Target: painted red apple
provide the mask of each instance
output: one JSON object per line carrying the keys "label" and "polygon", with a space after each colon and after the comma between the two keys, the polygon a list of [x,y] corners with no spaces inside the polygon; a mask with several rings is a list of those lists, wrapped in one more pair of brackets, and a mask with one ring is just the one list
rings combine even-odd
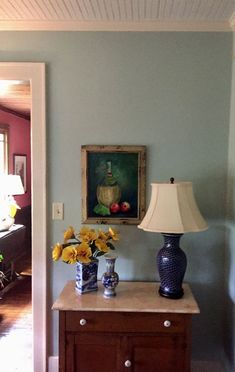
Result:
{"label": "painted red apple", "polygon": [[110,212],[113,213],[118,213],[120,209],[120,207],[118,203],[112,203],[110,207]]}
{"label": "painted red apple", "polygon": [[131,207],[130,205],[131,204],[126,201],[125,201],[121,203],[120,208],[123,213],[124,211],[124,213],[129,211]]}

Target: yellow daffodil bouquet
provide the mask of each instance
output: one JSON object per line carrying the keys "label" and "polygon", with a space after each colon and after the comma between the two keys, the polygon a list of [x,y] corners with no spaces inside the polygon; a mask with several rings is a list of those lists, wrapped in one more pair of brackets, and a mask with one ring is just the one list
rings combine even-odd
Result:
{"label": "yellow daffodil bouquet", "polygon": [[97,231],[88,227],[82,227],[78,234],[71,225],[64,233],[64,242],[55,244],[52,251],[52,259],[57,262],[60,258],[64,262],[68,264],[75,264],[76,262],[85,263],[89,263],[98,257],[103,255],[111,250],[116,249],[112,243],[114,241],[118,241],[119,237],[118,232],[111,228],[109,228],[107,232],[100,230]]}

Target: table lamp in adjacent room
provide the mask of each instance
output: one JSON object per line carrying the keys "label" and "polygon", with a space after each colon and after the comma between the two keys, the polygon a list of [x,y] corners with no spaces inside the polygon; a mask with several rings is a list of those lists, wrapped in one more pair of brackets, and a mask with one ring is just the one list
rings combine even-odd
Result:
{"label": "table lamp in adjacent room", "polygon": [[5,231],[9,229],[14,223],[14,219],[17,209],[20,209],[13,196],[18,195],[24,194],[24,190],[23,185],[21,179],[19,175],[10,175],[2,174],[0,177],[0,231]]}
{"label": "table lamp in adjacent room", "polygon": [[152,192],[149,206],[145,216],[138,228],[148,232],[155,232],[162,233],[164,240],[164,245],[157,255],[157,263],[160,279],[159,295],[174,299],[181,298],[184,293],[182,284],[187,264],[187,259],[185,253],[179,246],[179,242],[182,235],[187,232],[197,232],[205,230],[209,227],[201,215],[196,203],[191,182],[180,182],[174,183],[174,179],[170,178],[170,183],[151,183]]}

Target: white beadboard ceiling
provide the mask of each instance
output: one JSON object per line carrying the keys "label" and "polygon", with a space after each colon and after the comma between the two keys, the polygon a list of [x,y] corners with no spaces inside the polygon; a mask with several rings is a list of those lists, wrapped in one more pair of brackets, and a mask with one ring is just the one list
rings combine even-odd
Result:
{"label": "white beadboard ceiling", "polygon": [[0,30],[87,30],[96,31],[100,30],[109,31],[202,31],[231,31],[235,30],[235,0],[0,0]]}

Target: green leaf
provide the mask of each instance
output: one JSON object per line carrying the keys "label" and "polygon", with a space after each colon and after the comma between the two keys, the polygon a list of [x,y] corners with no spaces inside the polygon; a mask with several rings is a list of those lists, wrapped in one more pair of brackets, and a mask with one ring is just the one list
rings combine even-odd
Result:
{"label": "green leaf", "polygon": [[110,211],[108,207],[104,206],[104,205],[99,203],[99,204],[96,205],[94,209],[93,209],[96,214],[104,216],[110,215]]}
{"label": "green leaf", "polygon": [[112,250],[116,250],[115,249],[114,245],[110,242],[107,242],[107,246]]}
{"label": "green leaf", "polygon": [[104,252],[100,251],[96,254],[96,257],[104,255]]}

